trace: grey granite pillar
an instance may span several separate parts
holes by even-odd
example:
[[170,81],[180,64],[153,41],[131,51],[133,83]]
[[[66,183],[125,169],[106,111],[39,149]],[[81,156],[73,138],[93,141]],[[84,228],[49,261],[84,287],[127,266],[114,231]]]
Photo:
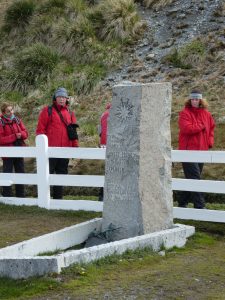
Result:
[[165,229],[171,228],[173,224],[172,207],[171,166],[171,143],[170,126],[171,104],[171,83],[159,83],[143,84],[128,82],[124,82],[114,87],[113,92],[112,107],[110,111],[106,156],[106,162],[103,215],[103,231],[114,228],[115,230],[111,232],[111,240],[117,240],[140,235]]

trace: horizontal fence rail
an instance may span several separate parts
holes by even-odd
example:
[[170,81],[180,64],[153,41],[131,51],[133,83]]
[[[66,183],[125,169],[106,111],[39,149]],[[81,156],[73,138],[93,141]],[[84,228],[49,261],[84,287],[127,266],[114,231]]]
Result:
[[30,158],[30,157],[34,158],[37,157],[38,153],[37,152],[37,148],[35,147],[0,147],[0,157],[26,157]]
[[58,147],[49,147],[48,150],[48,156],[52,158],[68,158],[87,159],[100,160],[104,160],[105,158],[106,149],[100,148],[76,148]]
[[[63,180],[63,185],[66,186],[73,186],[92,187],[104,187],[104,176],[90,175],[64,175],[66,178],[64,182]],[[49,177],[49,181],[50,185],[62,185],[62,175],[50,175]]]
[[189,162],[208,163],[225,163],[225,151],[208,151],[180,150],[172,150],[171,153],[171,158],[173,162]]
[[[36,185],[38,184],[37,175],[38,174],[33,174],[15,173],[0,173],[0,180],[2,181],[6,180],[7,181],[11,181],[11,184],[21,184]],[[3,183],[2,185],[4,185]]]
[[173,190],[184,191],[195,191],[208,193],[212,193],[225,194],[225,182],[223,181],[202,180],[186,179],[172,179],[172,188]]
[[[37,164],[37,174],[0,173],[0,186],[8,186],[12,184],[20,184],[37,185],[38,189],[38,198],[17,198],[13,197],[9,198],[4,197],[0,197],[0,202],[4,203],[20,205],[37,205],[49,209],[65,209],[102,211],[103,207],[103,203],[87,200],[50,200],[50,185],[74,186],[87,187],[104,187],[104,183],[105,177],[98,175],[63,175],[49,174],[49,158],[69,158],[95,160],[105,160],[106,153],[106,149],[98,148],[78,148],[56,147],[48,147],[48,141],[46,135],[41,135],[36,138],[36,147],[0,147],[0,157],[32,157],[36,158]],[[225,181],[201,180],[184,179],[172,178],[172,190],[196,191],[210,193],[214,193],[225,194]],[[190,162],[213,163],[225,163],[225,151],[197,151],[171,150],[171,158],[173,162]],[[206,210],[202,210],[174,207],[174,218],[190,219],[217,222],[225,222],[225,211]]]

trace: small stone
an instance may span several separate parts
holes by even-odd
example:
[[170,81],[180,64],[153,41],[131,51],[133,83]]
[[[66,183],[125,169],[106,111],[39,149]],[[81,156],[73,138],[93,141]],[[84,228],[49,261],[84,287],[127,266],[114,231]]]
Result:
[[163,251],[159,251],[158,253],[159,255],[164,257],[166,254],[164,250]]
[[146,56],[146,60],[150,60],[154,58],[155,56],[155,54],[153,53],[151,53]]

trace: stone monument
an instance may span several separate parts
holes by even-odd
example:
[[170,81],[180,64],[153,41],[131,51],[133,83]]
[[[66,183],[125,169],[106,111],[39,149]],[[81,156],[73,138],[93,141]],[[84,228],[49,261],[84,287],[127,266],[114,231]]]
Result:
[[113,96],[109,119],[106,155],[106,164],[104,194],[103,221],[102,231],[112,230],[112,240],[119,240],[171,228],[173,227],[172,204],[171,169],[171,145],[170,122],[171,108],[172,88],[170,83],[156,83],[144,84],[128,82],[123,82],[113,88]]

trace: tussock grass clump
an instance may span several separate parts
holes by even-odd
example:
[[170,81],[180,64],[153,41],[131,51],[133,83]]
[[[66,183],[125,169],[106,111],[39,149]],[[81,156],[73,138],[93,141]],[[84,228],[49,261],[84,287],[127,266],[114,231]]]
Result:
[[66,0],[47,0],[40,5],[39,9],[39,13],[51,13],[55,14],[59,13],[57,14],[63,13],[64,10],[66,6]]
[[[84,43],[88,41],[89,37],[93,37],[94,33],[94,29],[92,24],[86,17],[87,7],[83,0],[49,0],[40,4],[36,14],[32,19],[25,35],[27,42],[41,42],[55,48],[65,56],[70,59],[71,57],[74,62],[74,57],[78,49],[82,48]],[[57,22],[55,21],[57,16]]]
[[164,61],[167,62],[171,63],[174,67],[176,67],[184,69],[189,69],[197,67],[200,62],[204,59],[206,53],[206,49],[205,44],[198,40],[196,40],[192,42],[179,49],[172,49],[171,53],[166,56],[165,55]]
[[47,14],[62,17],[68,16],[66,17],[70,20],[73,20],[76,15],[87,10],[87,6],[84,0],[48,0],[41,3],[41,4],[38,10],[39,15],[40,14]]
[[13,65],[11,69],[5,73],[5,77],[6,89],[15,89],[24,92],[26,92],[30,86],[34,86],[42,81],[47,79],[57,64],[59,60],[59,55],[55,51],[48,47],[40,43],[38,43],[30,47],[24,49],[19,53],[18,53],[13,62]]
[[97,34],[99,38],[106,41],[117,40],[126,41],[129,39],[137,38],[135,37],[143,31],[144,23],[140,19],[137,13],[136,6],[133,0],[106,0],[102,1],[90,15],[90,19],[91,19],[96,30]]
[[90,93],[97,84],[105,75],[105,69],[103,65],[93,64],[94,65],[83,66],[74,79],[74,89],[77,95]]
[[67,6],[70,9],[68,10],[73,10],[73,11],[78,13],[85,12],[87,9],[87,5],[91,4],[83,0],[66,0],[68,1]]
[[24,27],[28,24],[34,12],[35,8],[35,2],[32,0],[20,0],[22,1],[17,1],[15,2],[7,9],[4,20],[4,25],[3,29],[9,32],[13,29]]
[[51,40],[53,33],[53,29],[55,21],[54,16],[52,16],[45,14],[41,14],[31,20],[28,28],[25,34],[25,38],[28,44],[32,43],[41,42],[45,44],[49,44],[50,39]]
[[[54,42],[53,42],[56,46],[62,53],[70,58],[74,59],[75,54],[82,49],[86,47],[86,46],[94,37],[94,32],[90,22],[85,16],[81,15],[79,15],[72,23],[65,20],[64,20],[59,24],[57,29],[56,29],[54,38]],[[88,49],[91,45],[87,47]]]

